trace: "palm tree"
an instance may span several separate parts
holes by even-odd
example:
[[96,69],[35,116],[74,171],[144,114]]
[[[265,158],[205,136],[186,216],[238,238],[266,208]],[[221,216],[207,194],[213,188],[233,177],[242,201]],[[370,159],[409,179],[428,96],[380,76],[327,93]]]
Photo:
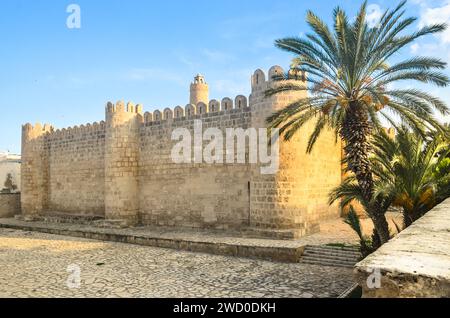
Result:
[[[377,175],[377,169],[372,172],[374,174],[373,185],[373,194],[369,202],[364,195],[360,185],[354,174],[351,174],[343,180],[341,184],[332,190],[329,195],[329,203],[330,205],[339,200],[342,210],[349,208],[345,221],[355,232],[359,236],[361,253],[365,257],[377,249],[382,245],[377,229],[375,227],[370,239],[363,235],[360,224],[359,217],[355,211],[352,204],[356,202],[360,203],[364,211],[369,211],[370,207],[376,203],[380,214],[385,215],[385,214],[391,206],[394,200],[394,195],[391,193],[377,190],[384,187],[385,180],[384,175]],[[384,138],[388,139],[390,137],[381,129],[379,138]],[[369,159],[371,162],[371,166],[373,166],[376,160],[372,155]]]
[[[366,21],[366,2],[362,5],[354,22],[350,23],[346,13],[338,7],[334,11],[334,26],[332,31],[321,19],[312,12],[307,12],[307,21],[313,32],[303,38],[293,37],[276,40],[276,46],[295,55],[290,71],[285,75],[275,78],[277,84],[265,94],[269,96],[286,91],[307,90],[310,96],[296,101],[268,118],[269,126],[280,128],[280,132],[287,140],[309,120],[316,119],[316,125],[308,143],[307,152],[310,152],[321,131],[327,126],[332,127],[344,142],[345,159],[350,170],[355,176],[365,201],[369,203],[367,211],[383,244],[389,239],[388,223],[378,201],[373,199],[374,193],[374,180],[369,158],[371,150],[369,138],[374,131],[380,129],[380,118],[393,123],[392,113],[401,118],[404,123],[422,135],[424,126],[431,126],[442,129],[432,114],[435,109],[442,114],[448,114],[449,110],[443,102],[427,93],[416,89],[395,89],[391,84],[404,80],[410,80],[434,84],[441,87],[449,85],[449,78],[437,70],[445,68],[445,63],[438,59],[425,57],[415,57],[391,65],[387,63],[392,56],[421,37],[443,31],[446,24],[426,26],[413,33],[405,33],[407,28],[415,22],[417,18],[403,18],[405,1],[394,9],[385,11],[376,27],[369,27]],[[304,72],[308,74],[306,87],[290,80],[297,72]]]

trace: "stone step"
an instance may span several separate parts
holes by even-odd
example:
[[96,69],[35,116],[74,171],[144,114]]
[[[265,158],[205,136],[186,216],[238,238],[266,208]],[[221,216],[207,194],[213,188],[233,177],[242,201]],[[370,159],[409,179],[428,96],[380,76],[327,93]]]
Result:
[[301,258],[300,262],[306,264],[311,264],[328,266],[347,267],[352,267],[358,262],[360,258],[360,254],[357,248],[349,247],[320,246],[307,246]]
[[331,262],[320,260],[314,260],[302,259],[300,263],[304,264],[317,265],[325,266],[338,267],[343,267],[350,268],[354,267],[355,263],[342,262],[338,262],[334,261],[335,262],[329,261]]
[[128,226],[126,222],[122,220],[97,220],[91,223],[97,227],[102,228],[118,229],[127,228]]
[[339,247],[319,245],[308,245],[308,248],[312,250],[329,251],[334,251],[359,253],[359,248],[357,247]]
[[331,256],[344,256],[357,258],[360,257],[361,254],[358,252],[344,252],[334,251],[316,250],[312,250],[308,248],[304,251],[312,254],[322,255]]
[[304,252],[302,256],[305,257],[319,259],[336,259],[350,261],[354,262],[353,261],[357,262],[359,259],[359,257],[344,255],[335,255],[317,254],[311,253],[307,251],[305,252]]
[[356,257],[360,256],[360,253],[358,252],[348,252],[332,251],[318,250],[314,250],[308,249],[308,252],[320,255],[343,255],[352,257]]
[[329,262],[314,260],[305,260],[300,263],[302,264],[318,265],[327,266],[332,266],[343,267],[347,267],[351,268],[355,266],[355,264],[354,263],[338,262]]
[[[163,230],[149,227],[121,228],[121,221],[99,220],[97,226],[66,223],[50,223],[39,221],[30,222],[9,218],[0,220],[0,228],[7,228],[27,231],[31,231],[105,241],[125,243],[195,252],[258,259],[281,262],[299,263],[305,247],[297,242],[239,237],[223,236],[204,231],[177,231],[171,232],[167,229]],[[103,228],[98,225],[110,223],[108,227]],[[118,228],[111,228],[110,225],[117,225]]]
[[332,260],[339,260],[351,262],[355,262],[355,263],[359,261],[359,257],[355,257],[351,256],[351,257],[343,255],[328,255],[309,253],[307,250],[303,255],[302,257],[304,258],[313,259],[322,259],[327,260],[325,259]]
[[354,262],[352,262],[333,260],[327,260],[309,259],[303,259],[300,263],[319,264],[332,266],[335,265],[339,265],[352,267],[356,265],[358,263]]
[[360,257],[360,253],[356,253],[338,252],[321,251],[315,250],[311,250],[307,248],[306,247],[305,254],[307,251],[307,253],[312,255],[316,255],[321,256],[319,255],[328,256],[343,256],[351,258],[358,258]]

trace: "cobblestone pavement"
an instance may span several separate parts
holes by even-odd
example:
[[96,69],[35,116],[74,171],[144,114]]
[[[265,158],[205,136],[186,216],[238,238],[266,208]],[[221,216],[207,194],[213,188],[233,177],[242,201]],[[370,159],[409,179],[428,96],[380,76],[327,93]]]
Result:
[[[302,264],[289,264],[188,252],[118,243],[104,242],[32,232],[7,229],[0,229],[0,297],[336,297],[352,285],[352,270],[347,268],[336,268]],[[79,266],[81,273],[81,284],[79,288],[68,288],[67,282],[71,274],[67,267],[73,264]]]

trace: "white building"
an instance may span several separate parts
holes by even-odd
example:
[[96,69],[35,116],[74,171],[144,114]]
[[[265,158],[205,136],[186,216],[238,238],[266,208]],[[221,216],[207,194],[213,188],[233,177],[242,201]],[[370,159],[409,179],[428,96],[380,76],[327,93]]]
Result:
[[0,152],[0,191],[5,188],[4,184],[7,179],[8,174],[11,174],[13,183],[17,188],[14,192],[20,192],[20,182],[21,156],[19,155],[11,154],[7,152]]

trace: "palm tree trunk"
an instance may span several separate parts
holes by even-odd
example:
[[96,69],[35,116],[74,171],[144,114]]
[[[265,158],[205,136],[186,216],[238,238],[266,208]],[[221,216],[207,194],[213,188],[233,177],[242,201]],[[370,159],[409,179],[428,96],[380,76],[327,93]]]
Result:
[[403,212],[404,222],[405,228],[410,226],[411,225],[416,221],[421,218],[422,214],[420,209],[417,208],[409,209],[404,208]]
[[379,203],[372,200],[374,184],[372,172],[370,164],[369,156],[371,148],[369,138],[371,131],[371,126],[368,119],[367,112],[355,102],[349,104],[349,109],[346,114],[340,134],[345,143],[344,151],[346,158],[346,163],[348,167],[355,175],[358,183],[362,191],[363,198],[368,204],[368,213],[373,222],[382,245],[390,239],[388,223]]
[[381,244],[383,244],[387,242],[390,238],[389,226],[385,215],[380,208],[379,204],[376,201],[371,208],[372,211],[368,212],[368,213],[372,220],[375,228],[380,239]]
[[412,213],[404,208],[403,209],[403,215],[404,227],[405,229],[410,226],[413,222],[411,214]]

